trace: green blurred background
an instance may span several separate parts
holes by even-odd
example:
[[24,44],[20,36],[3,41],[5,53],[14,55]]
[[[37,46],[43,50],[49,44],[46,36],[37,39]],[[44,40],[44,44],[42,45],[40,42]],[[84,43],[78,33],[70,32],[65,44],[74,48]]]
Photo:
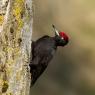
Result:
[[63,48],[62,47],[58,48],[58,50],[52,61],[50,63],[48,67],[44,73],[37,81],[33,88],[31,90],[31,95],[95,95],[95,42],[94,44],[95,38],[95,0],[34,0],[33,3],[34,18],[33,29],[34,27],[33,36],[33,40],[35,40],[44,35],[47,35],[54,36],[51,25],[54,24],[59,30],[64,31],[69,35],[70,39],[70,41],[68,45]]

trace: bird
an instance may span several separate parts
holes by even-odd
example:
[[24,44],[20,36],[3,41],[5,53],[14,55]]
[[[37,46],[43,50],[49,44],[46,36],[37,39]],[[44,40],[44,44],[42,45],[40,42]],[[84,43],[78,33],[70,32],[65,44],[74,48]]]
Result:
[[33,86],[37,80],[42,74],[45,70],[55,54],[55,53],[57,50],[57,48],[61,46],[62,47],[64,47],[69,42],[69,38],[66,33],[62,31],[58,31],[55,26],[56,25],[52,25],[52,26],[54,30],[53,30],[55,34],[54,37],[51,37],[47,35],[45,35],[35,41],[32,42],[31,47],[32,48],[31,51],[30,64],[29,64],[31,76],[31,86]]

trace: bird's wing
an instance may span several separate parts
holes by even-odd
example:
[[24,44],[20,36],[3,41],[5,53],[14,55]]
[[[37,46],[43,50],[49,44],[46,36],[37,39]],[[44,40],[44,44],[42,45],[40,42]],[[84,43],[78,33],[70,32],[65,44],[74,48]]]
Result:
[[38,65],[39,63],[40,57],[36,56],[37,57],[33,58],[29,65],[32,69]]

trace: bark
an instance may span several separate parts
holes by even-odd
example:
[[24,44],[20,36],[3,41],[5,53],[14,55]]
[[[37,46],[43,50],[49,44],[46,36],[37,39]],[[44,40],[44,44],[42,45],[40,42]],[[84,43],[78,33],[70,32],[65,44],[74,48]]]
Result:
[[30,54],[31,48],[32,28],[32,20],[33,22],[32,16],[32,0],[0,0],[0,95],[29,95],[30,85],[30,76],[29,69],[26,65],[30,64],[29,63]]

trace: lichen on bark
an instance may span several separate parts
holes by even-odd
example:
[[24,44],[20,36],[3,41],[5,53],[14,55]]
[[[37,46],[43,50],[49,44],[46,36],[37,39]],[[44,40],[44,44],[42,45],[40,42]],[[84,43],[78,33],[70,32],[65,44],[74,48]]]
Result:
[[32,28],[32,20],[33,22],[32,13],[32,0],[1,0],[0,2],[2,6],[0,6],[0,95],[29,95],[30,83],[30,77],[29,68],[27,72],[27,66],[24,66],[29,64],[29,61],[31,48]]

